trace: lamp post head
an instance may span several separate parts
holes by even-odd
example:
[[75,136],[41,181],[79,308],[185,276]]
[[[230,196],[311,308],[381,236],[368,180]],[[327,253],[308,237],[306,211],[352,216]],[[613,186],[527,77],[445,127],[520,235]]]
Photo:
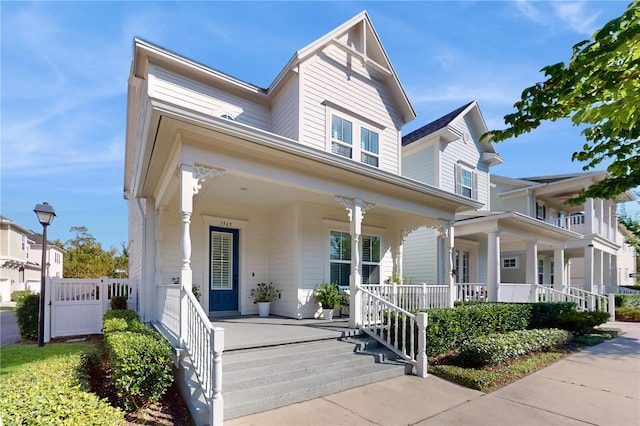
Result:
[[56,215],[53,207],[46,202],[41,203],[43,204],[37,204],[34,209],[39,221],[42,226],[47,226],[52,223],[53,219]]

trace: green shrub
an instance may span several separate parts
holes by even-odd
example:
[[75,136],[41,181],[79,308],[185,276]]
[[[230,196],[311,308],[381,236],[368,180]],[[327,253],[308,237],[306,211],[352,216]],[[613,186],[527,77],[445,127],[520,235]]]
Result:
[[617,321],[640,322],[640,309],[629,308],[615,307],[615,318]]
[[31,295],[32,294],[31,290],[18,290],[11,293],[11,301],[15,302],[19,301],[22,297]]
[[640,309],[640,294],[635,294],[631,295],[625,294],[615,294],[615,307]]
[[127,303],[128,297],[126,296],[112,296],[110,302],[110,306],[111,310],[126,310],[127,308]]
[[591,330],[595,327],[606,322],[609,318],[609,313],[595,311],[591,312],[587,311],[579,312],[570,312],[561,314],[555,317],[555,321],[554,325],[555,327],[570,331],[576,334],[583,334]]
[[542,302],[540,303],[534,303],[528,304],[531,308],[531,319],[528,328],[534,329],[535,328],[552,328],[557,326],[555,324],[557,316],[577,311],[577,304],[573,302]]
[[4,376],[0,382],[0,417],[6,425],[42,425],[46,424],[83,425],[120,425],[125,424],[124,412],[109,405],[108,401],[99,399],[96,395],[90,392],[87,375],[83,373],[79,354],[49,358],[42,361],[29,363],[27,368],[22,368]]
[[112,378],[118,394],[124,402],[127,409],[132,409],[153,401],[157,401],[162,397],[173,381],[172,366],[172,350],[168,342],[159,334],[147,327],[139,321],[137,313],[131,310],[111,310],[104,315],[103,328],[105,340],[110,360],[113,366],[113,373]]
[[16,310],[17,324],[20,331],[20,334],[23,339],[36,340],[38,339],[39,306],[40,298],[39,294],[28,294],[18,299],[16,306]]
[[105,336],[110,360],[114,368],[112,378],[118,394],[124,402],[127,409],[133,409],[144,405],[151,401],[158,401],[164,394],[173,382],[172,365],[172,352],[169,343],[160,335],[156,333],[150,334],[144,334],[132,332],[113,332]]
[[552,329],[535,329],[531,330],[518,330],[502,334],[497,333],[474,338],[462,344],[457,360],[465,366],[479,366],[496,364],[534,352],[545,351],[558,347],[566,343],[570,339],[570,335],[566,330]]

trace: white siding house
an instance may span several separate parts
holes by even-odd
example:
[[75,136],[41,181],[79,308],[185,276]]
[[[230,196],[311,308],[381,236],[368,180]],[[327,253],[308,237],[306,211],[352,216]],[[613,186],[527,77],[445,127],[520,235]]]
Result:
[[273,314],[294,318],[311,318],[319,314],[319,305],[312,297],[314,286],[323,281],[350,286],[353,303],[358,283],[379,283],[394,274],[402,274],[402,243],[411,232],[422,227],[437,230],[429,239],[451,233],[456,212],[481,208],[482,202],[400,175],[401,127],[416,116],[365,11],[294,54],[269,88],[260,88],[136,38],[129,82],[124,190],[129,207],[130,277],[141,282],[141,316],[144,321],[162,321],[170,308],[166,298],[176,280],[187,290],[197,285],[202,292],[201,306],[213,317],[224,314],[249,315],[258,313],[249,293],[259,282],[273,282],[283,293],[270,307]]

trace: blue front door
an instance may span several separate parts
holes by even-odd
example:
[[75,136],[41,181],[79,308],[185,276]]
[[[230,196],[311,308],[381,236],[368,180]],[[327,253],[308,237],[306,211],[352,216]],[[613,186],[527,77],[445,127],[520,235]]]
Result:
[[239,231],[236,229],[222,228],[210,226],[209,265],[209,311],[238,311],[238,275]]

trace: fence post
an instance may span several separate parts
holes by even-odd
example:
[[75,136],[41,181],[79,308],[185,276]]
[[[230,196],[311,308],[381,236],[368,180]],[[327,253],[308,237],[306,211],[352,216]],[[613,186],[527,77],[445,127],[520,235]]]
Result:
[[214,327],[212,331],[211,340],[213,355],[213,371],[211,387],[212,391],[212,395],[209,408],[210,410],[209,414],[210,424],[213,426],[223,426],[223,410],[224,408],[222,394],[222,355],[224,348],[224,329],[219,327]]
[[392,296],[391,300],[393,304],[393,305],[398,306],[397,300],[398,296],[398,286],[396,282],[393,282],[392,285]]
[[609,316],[609,321],[615,321],[615,295],[611,293],[609,294],[608,295],[608,310],[610,317]]
[[428,370],[428,361],[426,353],[426,336],[427,316],[427,312],[419,312],[416,316],[416,320],[418,328],[418,353],[416,359],[416,375],[421,378],[426,378],[428,375],[427,368]]

